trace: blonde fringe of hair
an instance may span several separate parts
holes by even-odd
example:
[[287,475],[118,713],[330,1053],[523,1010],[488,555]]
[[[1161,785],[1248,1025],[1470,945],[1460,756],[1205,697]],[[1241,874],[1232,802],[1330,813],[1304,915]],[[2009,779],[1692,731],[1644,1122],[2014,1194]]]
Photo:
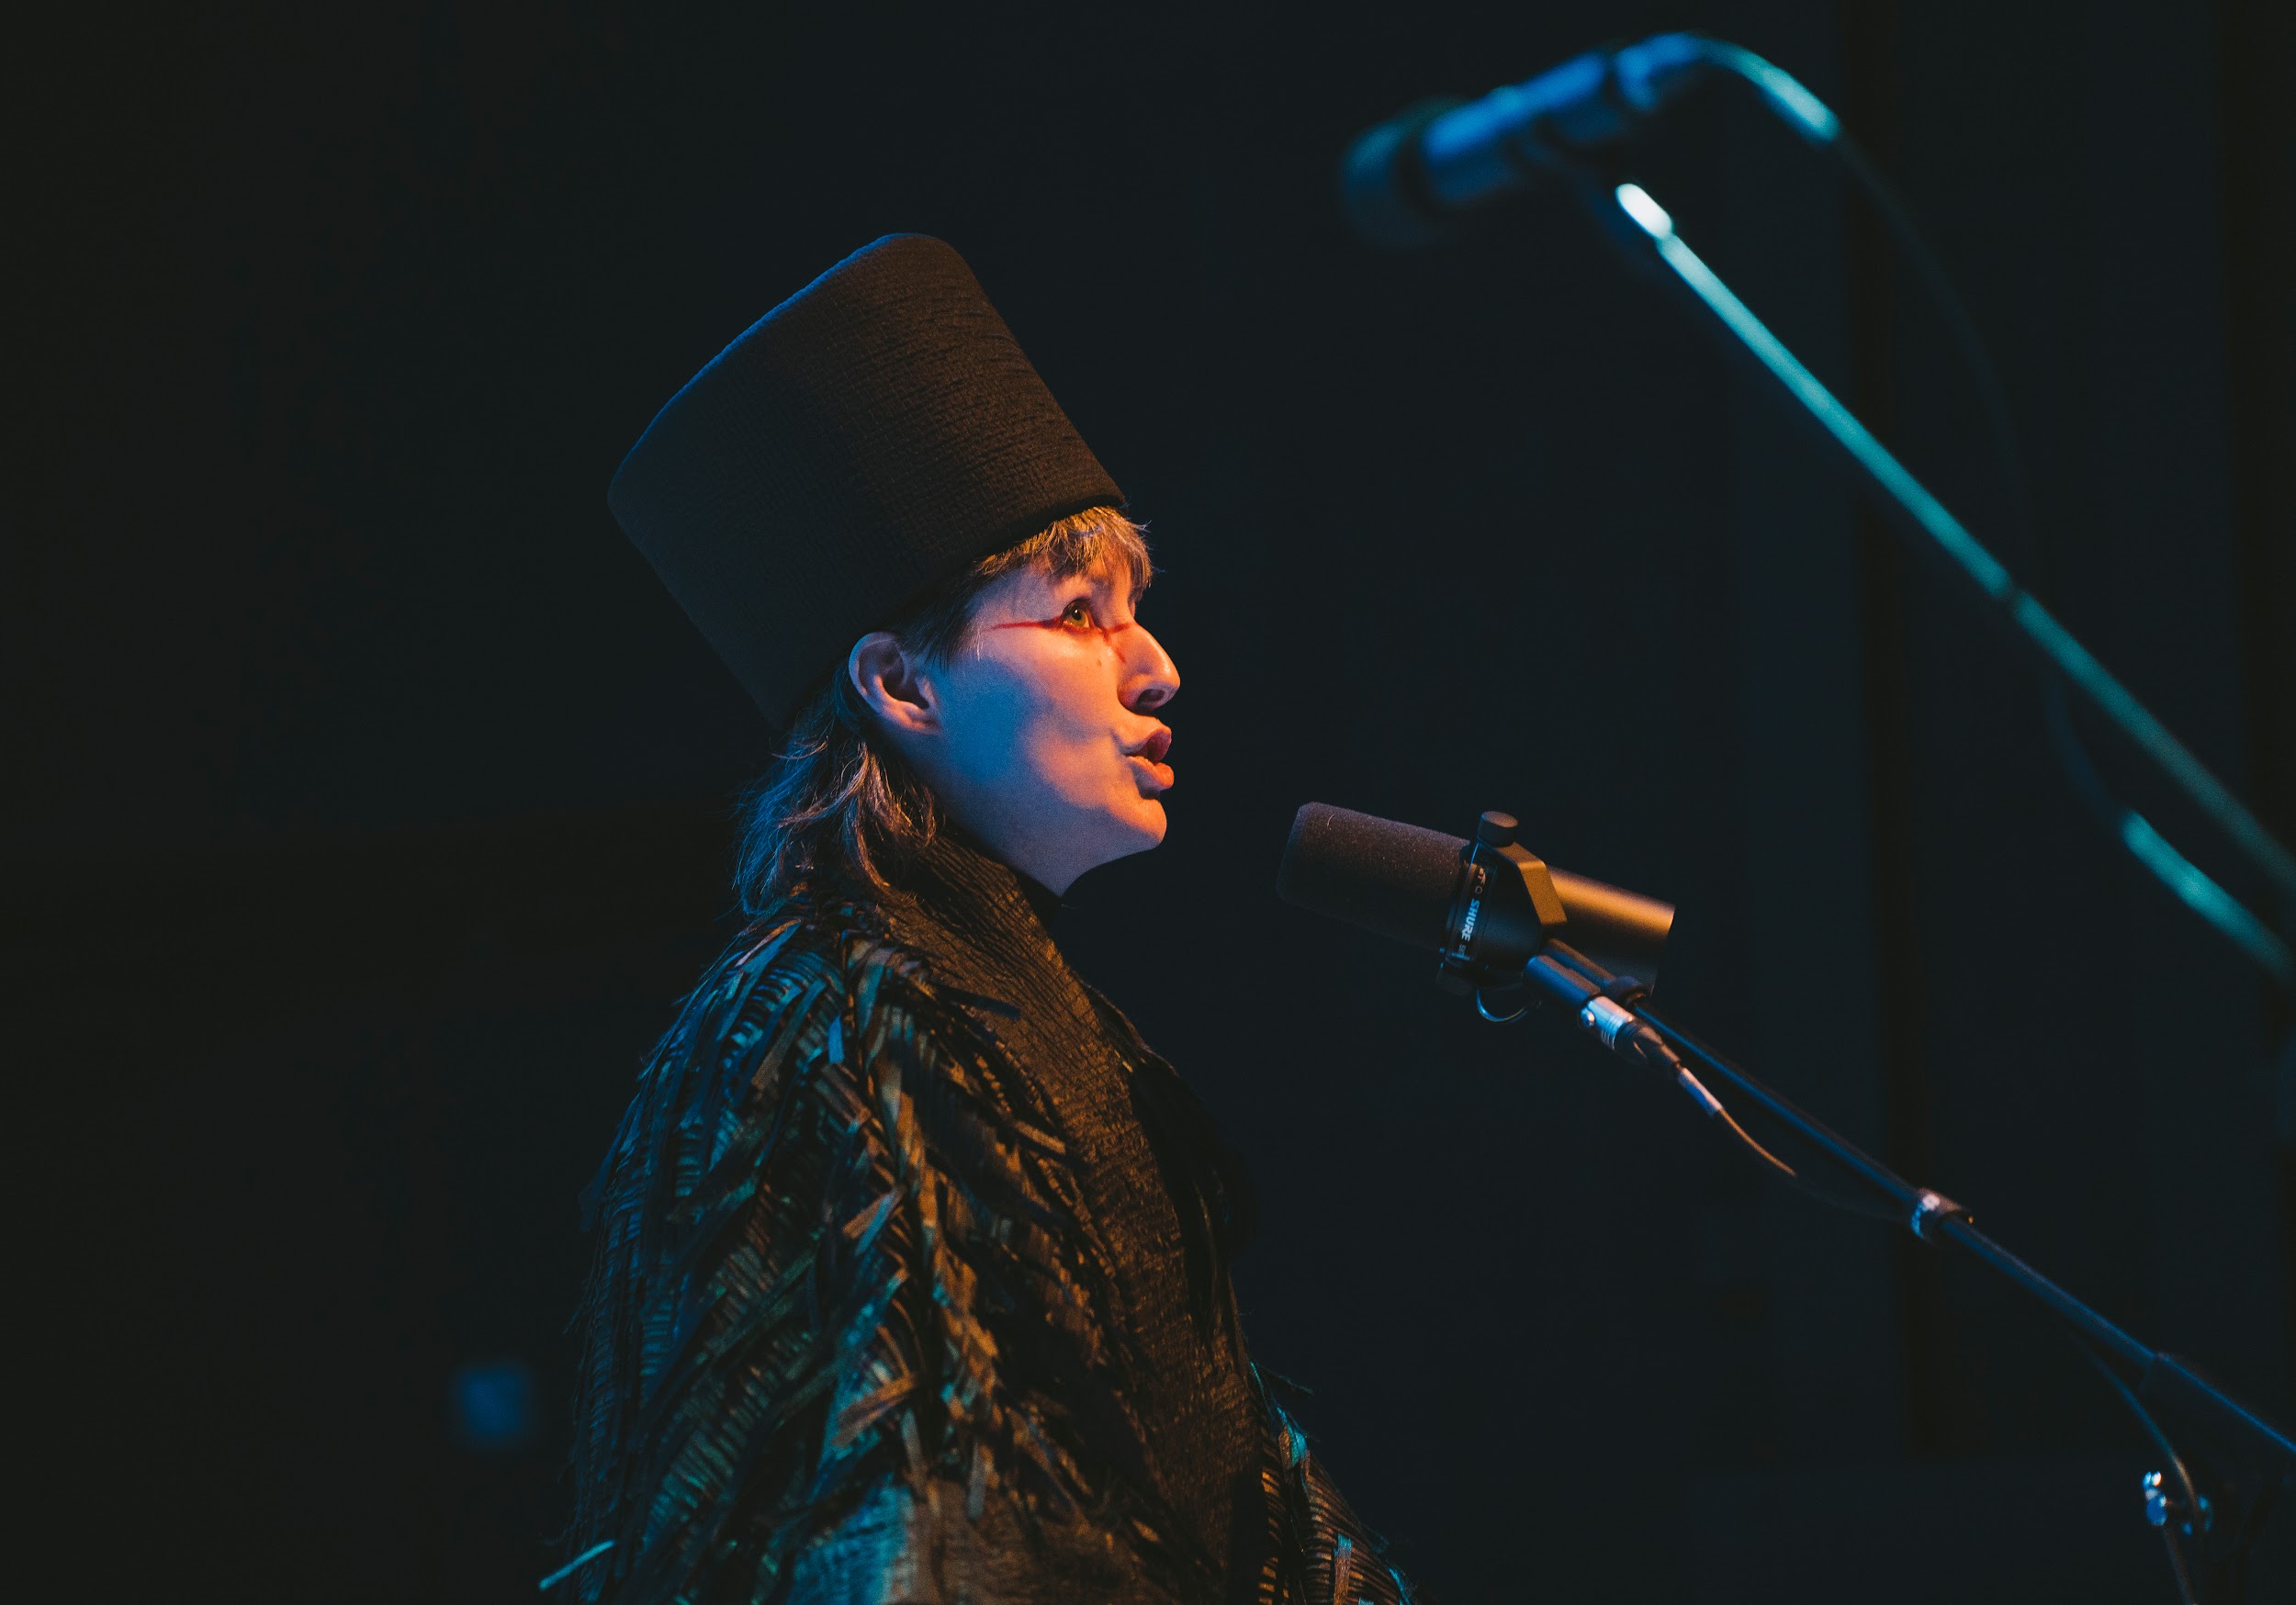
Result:
[[[759,916],[802,880],[834,876],[880,889],[887,874],[928,847],[942,826],[940,814],[931,792],[877,732],[842,662],[793,720],[786,743],[771,769],[744,793],[735,887],[746,915]],[[1056,522],[1036,534],[975,563],[893,631],[906,649],[928,663],[945,664],[962,648],[970,631],[973,606],[983,589],[1005,575],[1041,565],[1055,579],[1096,569],[1113,556],[1128,567],[1135,597],[1154,575],[1143,528],[1110,507],[1096,507]]]

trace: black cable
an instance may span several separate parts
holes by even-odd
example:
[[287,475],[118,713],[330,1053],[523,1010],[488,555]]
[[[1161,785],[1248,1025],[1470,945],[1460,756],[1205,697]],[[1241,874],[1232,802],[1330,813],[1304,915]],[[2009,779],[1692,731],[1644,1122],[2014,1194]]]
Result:
[[1801,1184],[1797,1172],[1777,1157],[1748,1133],[1729,1113],[1726,1107],[1719,1106],[1716,1099],[1717,1106],[1713,1112],[1745,1149],[1797,1184]]
[[[1827,1206],[1872,1219],[1902,1223],[1902,1211],[1896,1207],[1830,1187],[1817,1180],[1817,1172],[1805,1172],[1784,1162],[1744,1129],[1715,1095],[1693,1078],[1694,1096],[1714,1101],[1715,1111],[1750,1150],[1782,1173],[1798,1191]],[[1728,1073],[1728,1067],[1715,1052],[1693,1038],[1660,1030],[1671,1054],[1676,1049],[1686,1049],[1719,1072]],[[1805,1141],[1787,1125],[1773,1120],[1761,1122],[1767,1129],[1783,1132],[1821,1160],[1829,1159],[1823,1149]],[[1680,1074],[1688,1074],[1678,1056],[1670,1066]]]
[[1683,1088],[1709,1117],[1718,1119],[1743,1149],[1800,1187],[1803,1184],[1795,1169],[1780,1159],[1742,1128],[1717,1096],[1711,1093],[1657,1032],[1649,1028],[1641,1045],[1645,1057],[1671,1071],[1677,1084]]

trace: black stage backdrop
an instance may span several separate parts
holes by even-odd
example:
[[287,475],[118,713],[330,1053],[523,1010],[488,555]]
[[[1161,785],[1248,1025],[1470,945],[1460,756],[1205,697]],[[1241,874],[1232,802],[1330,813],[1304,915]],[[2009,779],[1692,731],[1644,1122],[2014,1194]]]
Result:
[[[1960,596],[1899,556],[1803,437],[1559,198],[1514,208],[1463,247],[1404,261],[1354,245],[1334,215],[1331,168],[1353,131],[1431,91],[1479,92],[1603,40],[1690,25],[1751,44],[1837,103],[1911,194],[1998,354],[2031,454],[2061,612],[2217,768],[2292,833],[2290,12],[2272,4],[1555,3],[1503,6],[198,6],[18,23],[11,256],[5,651],[16,1208],[11,1288],[19,1409],[61,1430],[17,1444],[41,1526],[11,1565],[65,1564],[81,1597],[453,1601],[530,1598],[560,1510],[568,1313],[584,1254],[574,1207],[648,1042],[727,929],[727,804],[771,737],[608,518],[604,483],[656,406],[734,333],[832,260],[887,230],[954,241],[1153,528],[1165,570],[1148,612],[1184,669],[1171,842],[1075,889],[1067,939],[1211,1102],[1256,1168],[1266,1222],[1242,1281],[1261,1359],[1314,1390],[1304,1414],[1354,1498],[1441,1599],[2166,1600],[2170,1582],[2138,1508],[2145,1446],[2066,1341],[1968,1268],[1772,1187],[1673,1097],[1546,1022],[1494,1030],[1429,986],[1429,962],[1282,908],[1270,883],[1290,812],[1314,798],[1454,830],[1503,805],[1551,859],[1679,901],[1673,1008],[2144,1337],[2191,1354],[2284,1422],[2292,1417],[2290,1212],[2296,1097],[2256,974],[2117,853],[2051,762],[2032,679]],[[1692,241],[2021,569],[1970,387],[1904,272],[1818,156],[1719,88],[1638,161]],[[2126,761],[2107,767],[2238,890],[2257,888]],[[2258,1599],[2296,1573],[2286,1516]]]

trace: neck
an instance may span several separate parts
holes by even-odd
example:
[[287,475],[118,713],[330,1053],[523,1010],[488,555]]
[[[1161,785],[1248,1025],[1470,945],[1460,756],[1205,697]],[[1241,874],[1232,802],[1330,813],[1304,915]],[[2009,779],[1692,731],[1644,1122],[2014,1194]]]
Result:
[[944,814],[946,828],[976,851],[986,855],[1055,897],[1062,896],[1091,864],[1072,864],[1067,857],[1048,847],[1041,832],[1031,830],[1023,822],[995,818],[959,825]]

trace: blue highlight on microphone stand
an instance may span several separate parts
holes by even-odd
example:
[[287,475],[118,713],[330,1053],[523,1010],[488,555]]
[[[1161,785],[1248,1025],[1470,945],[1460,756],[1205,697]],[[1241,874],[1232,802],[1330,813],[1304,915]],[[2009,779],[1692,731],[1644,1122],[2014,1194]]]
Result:
[[[1647,237],[1662,262],[1739,343],[1773,376],[1885,496],[1890,507],[1924,534],[1956,570],[2000,610],[2015,634],[2112,723],[2260,866],[2284,896],[2296,898],[2296,860],[2245,805],[1984,546],[1791,352],[1675,231],[1670,213],[1642,187],[1631,182],[1616,185],[1611,195],[1620,211]],[[2247,954],[2285,989],[2296,992],[2296,952],[2233,894],[2179,852],[2141,814],[2122,805],[2118,829],[2126,848],[2189,908]],[[1814,137],[1819,128],[1759,80],[1765,95]]]

